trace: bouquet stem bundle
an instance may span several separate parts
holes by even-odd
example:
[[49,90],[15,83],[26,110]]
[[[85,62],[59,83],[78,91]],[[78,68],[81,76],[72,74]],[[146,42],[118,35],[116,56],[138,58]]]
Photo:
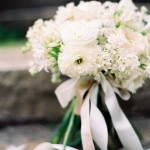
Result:
[[[55,136],[52,138],[51,143],[56,144],[62,143],[64,147],[64,150],[65,150],[66,146],[70,146],[78,149],[82,149],[82,145],[81,128],[81,120],[80,116],[74,113],[75,105],[76,105],[77,97],[73,97],[70,103],[67,108],[67,110]],[[122,148],[124,148],[123,147],[116,132],[112,122],[111,117],[108,110],[106,105],[104,101],[104,93],[100,85],[99,88],[100,89],[97,95],[97,107],[102,113],[105,119],[107,125],[108,131],[108,150],[118,150]],[[132,128],[133,126],[134,130],[139,138],[142,139],[142,137],[141,135],[134,125],[132,123]],[[96,143],[94,141],[95,150],[101,150]],[[87,92],[84,96],[85,98],[86,96]],[[98,125],[99,127],[102,125]],[[102,136],[101,138],[103,138]]]

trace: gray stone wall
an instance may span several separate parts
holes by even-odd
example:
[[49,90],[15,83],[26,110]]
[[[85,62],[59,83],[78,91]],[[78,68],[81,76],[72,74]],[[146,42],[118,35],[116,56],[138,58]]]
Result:
[[63,111],[60,106],[54,94],[55,85],[53,85],[50,81],[50,79],[49,74],[43,72],[39,74],[35,77],[31,77],[27,70],[25,71],[14,71],[0,72],[0,121],[4,122],[11,121],[26,121],[43,120],[54,121],[58,121],[62,115]]

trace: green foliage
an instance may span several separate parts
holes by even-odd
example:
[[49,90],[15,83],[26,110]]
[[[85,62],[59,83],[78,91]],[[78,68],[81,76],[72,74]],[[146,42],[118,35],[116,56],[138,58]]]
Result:
[[24,39],[25,35],[25,29],[24,29],[20,27],[14,27],[4,26],[0,25],[0,44],[5,43],[3,42],[16,41],[24,40],[25,38]]
[[115,12],[114,15],[115,16],[119,16],[123,13],[121,12],[123,11],[119,10]]
[[48,54],[53,57],[57,60],[58,60],[58,55],[60,51],[60,45],[56,45],[58,46],[52,47],[52,49],[49,53],[48,51]]
[[115,27],[118,28],[120,27],[121,23],[122,22],[116,22]]
[[144,70],[145,70],[147,65],[145,64],[140,64],[140,68]]
[[144,36],[148,34],[146,33],[148,32],[144,31],[140,33]]

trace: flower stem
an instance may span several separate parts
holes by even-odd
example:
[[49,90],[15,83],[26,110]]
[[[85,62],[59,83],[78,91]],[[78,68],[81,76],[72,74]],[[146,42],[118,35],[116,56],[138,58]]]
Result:
[[69,106],[67,112],[66,112],[64,117],[61,123],[56,135],[52,138],[51,143],[56,144],[60,143],[63,136],[64,136],[65,132],[67,129],[67,125],[69,124],[71,117],[74,106],[74,104],[75,98],[72,98],[71,104]]
[[75,116],[75,115],[76,114],[72,113],[70,121],[66,132],[65,135],[63,143],[64,147],[63,150],[65,150],[68,140],[71,130],[72,129]]

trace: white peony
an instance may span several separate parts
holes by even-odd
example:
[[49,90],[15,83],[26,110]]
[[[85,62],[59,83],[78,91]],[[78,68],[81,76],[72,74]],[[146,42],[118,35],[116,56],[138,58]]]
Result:
[[64,28],[61,32],[61,37],[64,44],[69,44],[73,45],[84,46],[88,44],[96,45],[97,43],[98,27],[98,22],[94,21],[90,22],[84,21],[72,21],[74,22],[70,22],[66,24]]

